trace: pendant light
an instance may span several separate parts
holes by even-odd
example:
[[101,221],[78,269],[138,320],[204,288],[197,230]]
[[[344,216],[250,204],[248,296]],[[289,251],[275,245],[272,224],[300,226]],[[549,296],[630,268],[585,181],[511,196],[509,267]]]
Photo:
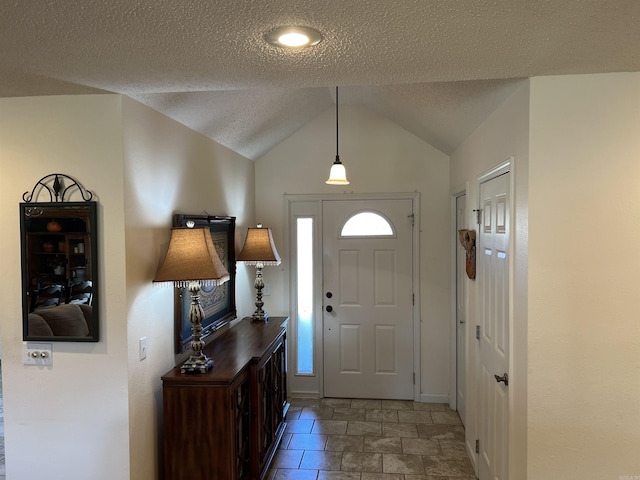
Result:
[[344,166],[340,160],[338,147],[339,143],[338,116],[338,88],[336,85],[336,101],[335,99],[336,107],[336,157],[334,162],[331,167],[329,177],[325,183],[332,185],[347,185],[350,183],[346,177],[346,171]]

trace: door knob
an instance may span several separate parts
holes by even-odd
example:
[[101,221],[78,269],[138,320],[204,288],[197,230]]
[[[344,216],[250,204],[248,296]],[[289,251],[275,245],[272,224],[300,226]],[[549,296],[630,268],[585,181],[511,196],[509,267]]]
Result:
[[327,292],[326,295],[327,298],[332,298],[333,294],[332,296],[332,292]]
[[505,386],[508,386],[508,374],[506,373],[501,377],[497,375],[494,375],[496,382],[501,383],[499,382],[504,382]]
[[331,305],[327,305],[325,308],[325,309],[327,312],[331,312],[333,311],[333,307]]

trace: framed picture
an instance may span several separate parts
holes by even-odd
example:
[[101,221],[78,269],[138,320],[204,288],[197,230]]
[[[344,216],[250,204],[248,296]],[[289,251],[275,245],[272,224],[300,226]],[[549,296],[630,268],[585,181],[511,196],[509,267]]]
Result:
[[[200,302],[204,311],[204,317],[202,335],[203,340],[208,336],[225,325],[237,316],[235,297],[236,264],[235,257],[235,217],[199,215],[174,214],[173,221],[173,227],[209,227],[212,239],[218,255],[229,272],[230,280],[216,287],[202,287],[200,294]],[[176,353],[180,354],[188,350],[192,339],[192,326],[189,320],[189,312],[191,297],[188,288],[176,289],[175,308],[175,345]]]

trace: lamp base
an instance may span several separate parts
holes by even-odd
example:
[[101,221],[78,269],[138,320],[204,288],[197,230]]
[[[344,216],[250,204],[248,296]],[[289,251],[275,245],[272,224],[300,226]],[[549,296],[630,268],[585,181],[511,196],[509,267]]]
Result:
[[256,308],[255,312],[249,317],[254,321],[267,322],[269,316],[263,309],[264,302],[262,300],[262,289],[264,288],[264,284],[262,274],[262,263],[258,263],[256,266],[256,277],[254,282],[254,286],[256,290],[256,303],[255,301]]
[[181,373],[198,373],[203,374],[213,367],[213,360],[204,355],[201,357],[191,356],[180,368]]
[[258,321],[266,323],[268,322],[269,314],[263,311],[261,313],[257,313],[257,312],[253,314],[249,317],[253,321]]
[[200,286],[197,282],[193,282],[189,285],[189,289],[191,296],[191,301],[189,314],[189,318],[192,325],[192,330],[193,338],[191,342],[191,349],[193,352],[187,360],[181,367],[181,373],[197,373],[204,374],[213,367],[213,361],[204,354],[203,350],[205,343],[201,338],[202,326],[201,324],[204,317],[204,312],[199,300],[200,292]]

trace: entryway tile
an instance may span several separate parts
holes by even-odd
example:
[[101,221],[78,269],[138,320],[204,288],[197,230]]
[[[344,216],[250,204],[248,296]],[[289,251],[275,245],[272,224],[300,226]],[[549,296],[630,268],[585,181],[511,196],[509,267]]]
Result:
[[316,480],[318,476],[318,470],[294,469],[278,469],[273,477],[272,476],[273,480]]
[[351,407],[352,400],[350,399],[329,398],[325,398],[321,400],[321,406],[326,407]]
[[338,472],[324,471],[320,471],[317,480],[361,480],[361,476],[360,472]]
[[402,438],[402,454],[425,455],[437,455],[441,453],[440,447],[437,441],[420,438]]
[[381,423],[379,422],[368,422],[348,421],[347,435],[375,435],[379,436],[382,434]]
[[402,400],[350,399],[305,399],[292,403],[287,419],[287,428],[271,469],[264,480],[476,480],[465,447],[465,432],[459,416],[445,404],[427,404]]
[[314,424],[312,430],[312,434],[318,434],[335,435],[346,434],[348,421],[321,420],[317,420]]
[[366,421],[391,422],[398,423],[398,411],[390,409],[367,409],[366,412]]
[[465,446],[464,441],[460,440],[439,440],[440,447],[444,456],[455,456],[460,457],[467,458],[467,452]]
[[454,477],[468,477],[474,475],[473,469],[470,462],[467,458],[455,457],[431,456],[424,456],[423,459],[425,470],[424,470],[427,475],[436,475]]
[[407,410],[413,410],[413,401],[401,400],[381,400],[381,408],[384,409]]
[[465,435],[463,426],[436,424],[429,425],[427,424],[416,425],[419,437],[435,440],[464,440]]
[[395,474],[375,473],[363,472],[360,480],[402,480],[403,475],[399,474]]
[[363,452],[363,436],[335,435],[328,435],[327,442],[325,448],[328,451],[340,451]]
[[417,429],[416,424],[404,423],[382,423],[382,435],[390,437],[418,437]]
[[353,399],[351,402],[351,408],[355,408],[376,409],[381,409],[381,400],[359,399]]
[[335,407],[334,410],[332,420],[344,420],[365,421],[365,408],[359,408]]
[[378,453],[368,453],[344,452],[342,459],[342,463],[341,470],[346,471],[371,472],[382,472],[382,454]]
[[275,456],[272,464],[272,468],[290,468],[295,469],[299,468],[302,457],[304,450],[279,450]]
[[364,452],[387,453],[402,453],[401,437],[390,437],[366,436],[364,439]]
[[326,443],[327,439],[327,435],[299,434],[293,434],[287,448],[289,449],[306,450],[324,450]]
[[386,473],[415,474],[421,474],[425,472],[421,455],[388,454],[383,454],[383,472]]
[[303,420],[297,419],[299,420],[294,420],[288,421],[285,429],[285,433],[311,433],[314,424],[314,420]]
[[449,410],[445,412],[431,412],[432,420],[433,418],[433,423],[438,424],[459,425],[463,425],[457,412]]
[[413,402],[413,409],[423,411],[444,411],[449,409],[449,405],[437,403],[433,403]]
[[434,423],[432,419],[432,414],[437,413],[445,413],[443,412],[415,411],[416,410],[406,411],[400,410],[398,413],[398,421],[401,423],[429,424]]
[[334,409],[330,407],[304,407],[300,412],[298,418],[303,419],[313,419],[311,420],[328,419],[326,420],[332,419],[333,415]]
[[307,450],[305,451],[299,468],[307,469],[330,470],[341,470],[342,452],[316,451]]

